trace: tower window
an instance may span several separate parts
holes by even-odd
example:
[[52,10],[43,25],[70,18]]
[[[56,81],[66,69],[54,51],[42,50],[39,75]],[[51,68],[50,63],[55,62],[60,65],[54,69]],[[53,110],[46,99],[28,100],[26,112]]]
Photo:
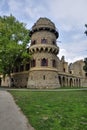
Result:
[[45,75],[43,75],[43,80],[45,80]]
[[87,73],[85,73],[86,78],[87,77]]
[[54,46],[56,43],[56,41],[54,40],[52,42]]
[[35,45],[36,44],[36,40],[32,40],[34,41],[31,41],[31,45]]
[[64,73],[65,72],[65,68],[63,68]]
[[54,59],[52,62],[52,66],[55,67],[56,67],[56,61]]
[[41,38],[41,43],[47,43],[47,39],[43,38],[42,40]]
[[36,65],[36,61],[33,59],[31,62],[31,67],[35,67]]
[[44,58],[41,60],[41,66],[48,66],[48,60]]

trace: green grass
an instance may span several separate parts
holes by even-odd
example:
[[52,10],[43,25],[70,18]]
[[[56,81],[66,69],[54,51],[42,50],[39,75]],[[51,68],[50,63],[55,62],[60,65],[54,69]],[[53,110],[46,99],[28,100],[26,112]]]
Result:
[[87,130],[87,91],[83,91],[79,90],[81,91],[70,91],[63,92],[54,91],[56,92],[49,91],[51,92],[42,91],[44,92],[36,91],[10,91],[11,93],[14,97],[16,102],[19,106],[28,119],[31,124],[35,129],[36,130]]

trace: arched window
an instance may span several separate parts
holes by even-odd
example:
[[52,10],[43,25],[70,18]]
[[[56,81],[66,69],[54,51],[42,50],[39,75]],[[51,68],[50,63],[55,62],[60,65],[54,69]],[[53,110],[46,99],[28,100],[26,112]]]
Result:
[[43,75],[43,80],[45,80],[45,75]]
[[55,67],[56,67],[56,61],[54,59],[52,62],[52,66]]
[[57,44],[56,43],[56,41],[54,40],[52,40],[53,45]]
[[65,68],[63,68],[64,73],[65,72]]
[[61,76],[57,77],[59,78],[59,81],[61,88],[62,86]]
[[32,40],[34,41],[31,41],[31,45],[35,45],[36,44],[36,40]]
[[87,73],[85,73],[86,78],[87,77]]
[[33,60],[31,60],[31,67],[35,67],[36,66],[36,62],[33,58]]
[[47,39],[43,38],[42,40],[41,38],[41,43],[47,43]]
[[41,66],[48,66],[48,60],[44,58],[41,60]]
[[28,62],[25,67],[25,70],[29,70],[30,68],[30,64]]

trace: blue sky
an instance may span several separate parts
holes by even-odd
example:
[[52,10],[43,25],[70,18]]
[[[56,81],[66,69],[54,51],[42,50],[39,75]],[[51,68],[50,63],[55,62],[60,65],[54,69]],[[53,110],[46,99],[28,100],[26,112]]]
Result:
[[[86,29],[84,25],[87,24],[87,0],[0,0],[0,16],[6,15],[10,15],[11,14],[17,18],[20,22],[23,22],[27,24],[27,28],[30,29],[31,29],[32,25],[41,17],[46,17],[50,19],[55,23],[55,25],[59,32],[59,37],[57,40],[57,44],[60,48],[59,57],[61,58],[62,55],[64,55],[67,62],[73,62],[80,59],[85,59],[83,58],[87,57],[87,38],[84,32]],[[62,42],[59,42],[60,41]]]

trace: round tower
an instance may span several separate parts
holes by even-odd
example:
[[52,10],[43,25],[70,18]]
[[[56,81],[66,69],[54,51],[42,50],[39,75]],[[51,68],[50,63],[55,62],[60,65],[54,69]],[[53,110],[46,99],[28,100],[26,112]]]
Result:
[[57,63],[56,65],[57,59],[57,55],[59,52],[59,48],[56,43],[56,39],[58,38],[59,34],[53,22],[46,18],[40,18],[33,26],[31,32],[30,30],[31,44],[29,50],[32,55],[32,59],[31,59],[29,75],[28,83],[27,87],[30,88],[57,88],[61,85],[59,85],[58,76]]

